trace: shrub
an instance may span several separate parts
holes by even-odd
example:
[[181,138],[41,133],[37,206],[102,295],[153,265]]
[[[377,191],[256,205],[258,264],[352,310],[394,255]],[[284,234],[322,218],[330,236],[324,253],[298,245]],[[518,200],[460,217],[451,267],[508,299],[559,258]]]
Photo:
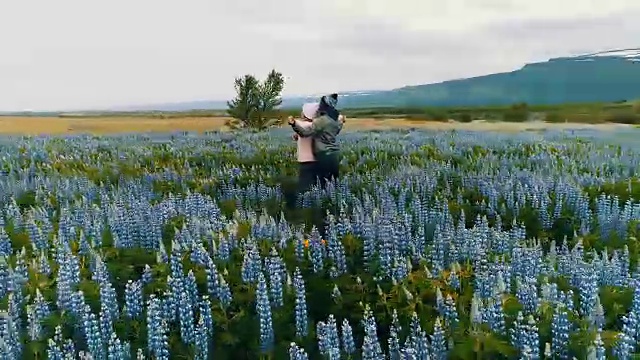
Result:
[[566,118],[559,113],[557,112],[549,112],[547,113],[546,113],[544,121],[550,123],[561,123],[566,121]]
[[457,119],[459,122],[466,123],[472,122],[473,118],[472,117],[469,113],[461,113],[458,117]]
[[528,105],[525,103],[519,103],[513,105],[503,113],[503,121],[512,122],[523,122],[528,120],[529,112]]
[[640,124],[640,115],[632,111],[626,110],[617,110],[619,111],[614,111],[606,115],[605,118],[606,122],[625,124]]
[[426,109],[424,113],[429,120],[440,121],[446,121],[449,119],[449,115],[447,111],[441,109],[437,109],[433,108],[435,109]]

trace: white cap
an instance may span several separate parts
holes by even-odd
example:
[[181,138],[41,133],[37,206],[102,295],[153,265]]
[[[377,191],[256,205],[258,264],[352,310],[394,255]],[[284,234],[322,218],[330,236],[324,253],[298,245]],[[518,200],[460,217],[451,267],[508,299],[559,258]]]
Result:
[[305,117],[309,119],[313,119],[315,118],[318,111],[319,105],[318,103],[305,103],[302,107],[302,113]]

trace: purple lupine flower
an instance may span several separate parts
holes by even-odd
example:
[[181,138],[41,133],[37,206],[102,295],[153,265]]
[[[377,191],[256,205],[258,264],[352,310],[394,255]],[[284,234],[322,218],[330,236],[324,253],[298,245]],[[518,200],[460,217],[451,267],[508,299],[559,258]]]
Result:
[[148,301],[147,312],[147,341],[149,353],[158,359],[169,360],[168,328],[166,320],[162,315],[163,311],[160,299],[156,298],[156,295],[151,295]]
[[605,360],[606,358],[606,350],[604,346],[604,344],[601,337],[601,330],[598,330],[597,334],[596,332],[596,337],[594,341],[593,348],[594,348],[593,353],[593,358],[596,360]]
[[27,305],[26,311],[27,315],[28,331],[30,341],[39,341],[42,335],[43,329],[41,322],[41,320],[35,310],[33,305]]
[[452,268],[452,270],[449,274],[448,282],[450,287],[455,290],[459,290],[460,288],[460,280],[456,271],[455,268]]
[[373,314],[370,309],[366,304],[364,312],[364,317],[362,321],[362,324],[364,328],[365,335],[363,344],[362,349],[362,360],[376,360],[380,359],[384,357],[378,338],[377,333],[377,326]]
[[295,245],[294,250],[297,262],[299,263],[304,261],[305,248],[304,244],[305,240],[303,235],[304,234],[298,233],[295,238]]
[[446,346],[446,340],[443,328],[441,323],[440,318],[436,318],[436,321],[434,327],[434,333],[432,336],[432,342],[431,340],[433,357],[436,360],[444,360],[448,358],[448,354]]
[[219,277],[219,286],[218,297],[223,308],[230,306],[233,299],[233,296],[229,285],[223,277],[221,274]]
[[141,280],[142,281],[142,285],[146,285],[151,283],[153,279],[152,270],[150,266],[145,264]]
[[[56,342],[52,339],[48,339],[47,350],[47,360],[63,360],[65,359],[63,351],[61,349]],[[5,352],[6,356],[11,354],[10,350]]]
[[412,315],[409,337],[406,340],[404,348],[410,348],[415,351],[415,355],[419,358],[427,358],[431,357],[430,348],[426,333],[421,327],[419,319],[415,311]]
[[[195,277],[193,270],[189,270],[188,274],[184,279],[184,290],[188,296],[192,307],[193,308],[197,307],[198,299],[199,297],[197,285]],[[195,323],[195,318],[194,321]]]
[[84,334],[87,342],[88,352],[93,358],[102,358],[104,349],[104,344],[102,340],[102,337],[99,320],[93,312],[92,314],[90,307],[86,304],[84,311]]
[[115,332],[112,332],[108,343],[107,354],[107,360],[126,359],[130,359],[130,349],[128,343],[122,343],[117,336]]
[[100,326],[101,344],[108,344],[110,340],[110,336],[113,331],[113,322],[109,313],[107,306],[103,303],[101,306],[98,318],[99,328]]
[[266,353],[270,352],[274,344],[274,338],[271,309],[266,281],[264,274],[261,270],[258,274],[258,285],[256,293],[256,312],[260,320],[260,347],[262,352]]
[[326,355],[331,359],[340,359],[340,341],[336,321],[334,315],[330,314],[328,319],[324,326],[323,332],[325,337],[322,341],[324,342],[326,350]]
[[388,339],[389,355],[390,360],[401,360],[401,349],[399,335],[401,331],[401,327],[399,321],[396,308],[394,309],[392,315],[392,322],[390,328],[390,334]]
[[304,281],[298,267],[294,273],[295,303],[295,313],[296,335],[299,338],[305,338],[308,334],[308,324],[306,298],[306,293]]
[[207,335],[213,335],[213,325],[214,327],[213,319],[213,315],[211,307],[211,302],[208,296],[205,295],[200,298],[199,304],[199,310],[200,316],[203,320],[203,324],[207,330]]
[[271,258],[267,267],[267,272],[269,276],[269,289],[271,301],[275,309],[284,305],[283,294],[283,284],[282,273],[279,265],[280,259],[276,251],[273,247]]
[[486,312],[487,318],[485,319],[491,329],[498,334],[506,334],[506,329],[504,312],[502,306],[502,300],[499,294],[489,300],[488,304],[488,308]]
[[345,354],[349,356],[353,355],[356,350],[355,342],[354,341],[352,328],[349,323],[347,319],[344,319],[342,323],[341,329],[342,333],[342,348]]
[[207,281],[207,291],[210,297],[218,297],[219,287],[219,276],[216,265],[210,260],[205,268],[206,277]]
[[332,270],[330,274],[334,278],[345,273],[347,271],[345,251],[342,242],[340,241],[336,226],[335,217],[330,214],[327,220],[327,239],[328,256],[333,263]]
[[570,326],[567,308],[562,304],[557,304],[555,310],[552,321],[552,352],[560,359],[569,359],[568,348],[570,330]]
[[5,230],[4,226],[0,226],[0,258],[4,257],[8,257],[14,254],[13,253],[11,242],[8,235]]
[[209,356],[209,331],[205,323],[205,320],[202,315],[201,315],[196,326],[194,337],[194,343],[196,350],[196,360],[207,360]]
[[194,315],[193,306],[190,294],[185,290],[184,290],[179,293],[178,309],[179,315],[179,322],[180,334],[182,341],[186,344],[191,344],[194,342],[195,332],[195,320]]
[[451,295],[447,295],[444,305],[444,310],[446,322],[448,326],[452,329],[456,328],[459,322],[458,314],[455,303]]
[[260,256],[254,244],[248,244],[246,249],[242,266],[242,276],[243,282],[250,284],[256,284],[258,281],[261,263]]
[[2,298],[6,295],[10,288],[12,280],[10,276],[10,268],[6,258],[3,254],[0,258],[0,298]]
[[4,340],[3,342],[4,348],[4,352],[8,358],[13,359],[20,359],[22,351],[20,340],[18,336],[20,330],[12,317],[8,312],[4,311],[0,311],[0,338]]
[[[531,350],[531,354],[525,358],[534,359],[539,359],[539,335],[537,326],[533,315],[529,315],[527,323],[525,326],[525,343],[524,347]],[[523,351],[523,355],[527,351]]]
[[129,280],[125,287],[125,306],[124,310],[125,316],[131,319],[135,319],[141,315],[143,310],[143,299],[142,284],[139,280],[134,282]]
[[514,347],[522,352],[526,344],[526,331],[524,321],[524,316],[522,312],[518,312],[518,314],[513,326],[510,330],[510,335],[511,343]]
[[295,342],[290,343],[289,352],[289,360],[309,360],[308,356],[305,351],[301,348],[297,346]]
[[312,264],[313,272],[317,274],[324,270],[324,256],[325,250],[324,246],[321,241],[319,231],[313,226],[309,242],[309,253],[310,260]]

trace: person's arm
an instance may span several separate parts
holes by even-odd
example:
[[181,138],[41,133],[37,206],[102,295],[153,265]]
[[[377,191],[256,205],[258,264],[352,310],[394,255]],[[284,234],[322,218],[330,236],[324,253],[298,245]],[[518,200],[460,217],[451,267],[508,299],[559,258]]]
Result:
[[319,117],[312,122],[310,127],[302,127],[295,121],[289,122],[295,132],[300,136],[304,137],[308,137],[316,135],[324,131],[325,124],[325,120],[323,117]]
[[345,122],[345,116],[343,115],[339,115],[338,120],[339,124],[339,128],[336,134],[337,136],[341,131]]
[[[298,134],[294,132],[292,135],[292,140],[297,141],[299,137],[299,135]],[[288,123],[291,123],[292,121],[296,122],[299,121],[292,116],[289,116],[288,119]]]

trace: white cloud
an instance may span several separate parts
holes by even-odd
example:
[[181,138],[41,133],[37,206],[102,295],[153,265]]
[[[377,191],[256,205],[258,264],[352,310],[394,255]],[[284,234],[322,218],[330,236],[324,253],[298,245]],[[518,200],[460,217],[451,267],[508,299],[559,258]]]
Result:
[[0,2],[0,110],[80,108],[204,99],[224,99],[233,95],[233,77],[246,73],[262,76],[275,67],[289,77],[286,92],[292,94],[361,89],[388,88],[513,69],[528,61],[543,60],[547,57],[619,47],[634,47],[640,36],[640,24],[635,20],[640,12],[640,3],[620,0],[601,1],[499,0],[474,1],[376,0],[108,0],[22,0]]

